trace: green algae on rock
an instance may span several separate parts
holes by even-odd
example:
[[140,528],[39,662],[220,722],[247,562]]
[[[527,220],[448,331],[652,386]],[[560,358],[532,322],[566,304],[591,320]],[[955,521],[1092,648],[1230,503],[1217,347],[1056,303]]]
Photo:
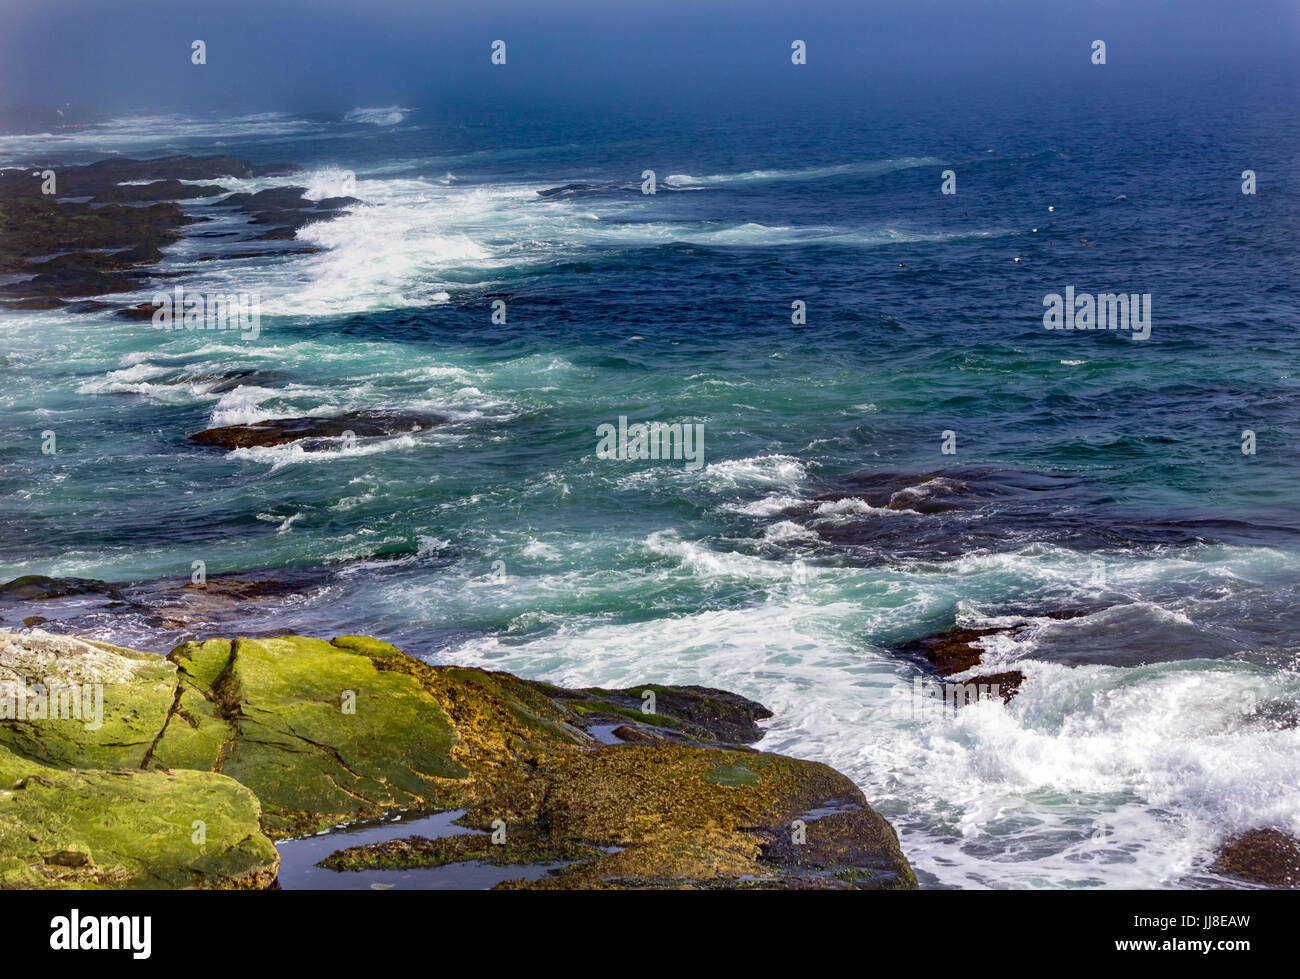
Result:
[[39,765],[0,746],[0,888],[265,888],[274,883],[280,861],[273,844],[260,830],[258,800],[251,791],[229,777],[202,771],[64,770]]
[[917,884],[889,822],[873,811],[851,781],[824,765],[760,753],[675,744],[658,746],[610,745],[588,751],[557,754],[521,779],[502,784],[460,820],[472,828],[495,831],[430,839],[418,836],[338,850],[319,865],[339,871],[434,867],[470,860],[500,865],[563,862],[568,864],[546,878],[503,882],[502,888],[572,889],[725,888],[911,889]]
[[0,633],[0,887],[267,887],[274,882],[280,858],[261,828],[261,808],[254,793],[233,779],[210,771],[143,771],[140,760],[153,741],[172,701],[175,668],[158,656],[96,642],[34,631],[24,635]]
[[[35,630],[24,634],[0,633],[0,681],[102,685],[102,711],[96,723],[24,718],[0,719],[0,782],[9,787],[0,802],[0,842],[7,842],[0,884],[11,886],[269,886],[278,860],[270,840],[400,811],[467,810],[462,822],[474,830],[508,828],[503,843],[481,833],[390,842],[338,852],[325,865],[351,869],[442,865],[471,859],[491,863],[567,864],[548,878],[502,885],[540,887],[916,887],[892,826],[871,809],[851,781],[826,766],[717,742],[756,740],[766,708],[731,693],[699,687],[566,690],[502,673],[455,666],[431,666],[378,639],[358,636],[211,639],[182,644],[165,657]],[[637,743],[603,744],[587,728],[612,718]],[[208,849],[198,852],[187,833],[196,820],[207,825]]]
[[475,861],[501,866],[567,862],[599,856],[602,851],[590,845],[571,841],[552,841],[534,833],[512,834],[497,844],[489,834],[460,834],[431,839],[418,836],[380,842],[337,851],[318,864],[329,869],[341,871],[376,869],[404,869],[443,866],[452,863]]
[[372,817],[393,809],[443,808],[460,800],[460,793],[445,789],[446,781],[462,779],[467,771],[449,756],[456,737],[437,700],[408,679],[378,669],[369,658],[318,639],[290,638],[217,640],[184,644],[168,655],[179,671],[175,701],[147,762],[152,766],[206,768],[225,773],[251,788],[262,802],[264,823],[273,836],[312,831],[343,821]]
[[[851,780],[823,764],[750,751],[669,744],[653,746],[619,745],[556,756],[522,783],[508,785],[467,812],[466,824],[486,829],[496,820],[561,841],[584,842],[611,850],[542,880],[509,882],[500,886],[536,888],[781,887],[909,889],[917,885],[890,823],[873,811]],[[856,871],[852,884],[835,874]]]

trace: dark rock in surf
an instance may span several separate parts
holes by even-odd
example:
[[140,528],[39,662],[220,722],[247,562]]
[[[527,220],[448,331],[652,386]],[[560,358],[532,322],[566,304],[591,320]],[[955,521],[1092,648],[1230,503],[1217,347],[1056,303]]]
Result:
[[[983,629],[955,628],[944,632],[911,640],[899,649],[902,654],[923,662],[931,672],[939,676],[948,676],[969,671],[981,664],[984,650],[977,644],[979,640],[992,635],[1014,634],[1017,630],[1013,628],[987,628]],[[990,696],[999,696],[1003,703],[1008,703],[1016,694],[1025,678],[1021,671],[1002,671],[972,678],[961,682],[982,696],[987,689]]]
[[750,744],[759,740],[764,733],[756,722],[772,716],[772,712],[760,704],[732,692],[701,686],[682,686],[666,687],[654,684],[624,689],[566,689],[538,684],[547,695],[562,701],[592,724],[601,721],[633,721],[642,726],[654,728],[658,739],[667,738],[702,743]]
[[[296,169],[280,164],[260,166],[226,156],[176,156],[149,160],[115,158],[84,166],[49,165],[0,170],[0,272],[26,272],[30,278],[0,287],[0,302],[8,309],[57,309],[65,298],[111,294],[139,289],[145,279],[132,269],[162,261],[162,247],[180,238],[176,228],[211,218],[187,216],[174,201],[210,197],[227,192],[220,185],[184,183],[224,176],[243,178],[288,174]],[[335,198],[319,202],[305,201],[301,188],[276,188],[256,194],[233,194],[223,203],[265,211],[254,215],[254,222],[277,225],[268,238],[290,238],[306,223],[333,217],[353,199]],[[44,195],[46,169],[54,172],[55,194]],[[120,249],[111,255],[91,249]],[[90,311],[80,304],[69,311]],[[155,279],[169,275],[154,271]]]
[[1021,685],[1025,678],[1023,673],[1019,671],[1007,671],[997,673],[977,676],[966,682],[981,692],[987,689],[990,697],[999,696],[1004,704],[1009,703],[1018,692]]
[[156,181],[146,184],[117,184],[99,188],[91,203],[135,203],[149,201],[194,199],[216,196],[229,192],[219,185],[200,185],[186,184],[174,179]]
[[118,600],[122,597],[118,587],[101,580],[70,577],[55,578],[43,575],[26,575],[14,579],[0,586],[0,599],[28,601],[39,601],[78,595],[105,594]]
[[27,271],[29,259],[77,250],[138,247],[146,241],[156,246],[177,240],[175,228],[190,222],[180,207],[172,202],[137,207],[115,204],[94,208],[87,204],[58,202],[46,199],[0,200],[0,271]]
[[1230,840],[1219,849],[1213,869],[1220,873],[1248,881],[1287,889],[1300,889],[1300,840],[1277,829],[1252,829]]
[[303,449],[310,450],[328,447],[325,440],[336,440],[349,434],[358,438],[392,436],[424,430],[446,422],[444,418],[435,415],[402,411],[363,410],[332,417],[308,416],[267,420],[253,424],[228,426],[204,430],[188,437],[197,444],[230,450],[240,448],[274,446],[303,441]]
[[295,237],[297,230],[309,224],[332,219],[344,208],[361,202],[353,197],[336,197],[313,201],[305,197],[306,188],[298,186],[271,188],[254,193],[236,193],[213,203],[212,207],[236,209],[251,216],[250,225],[273,225],[271,230],[257,236],[252,240],[290,240]]
[[37,296],[30,298],[0,301],[0,307],[15,310],[49,310],[62,308],[69,305],[54,296]]
[[11,169],[0,170],[0,199],[41,198],[44,178],[32,175],[54,170],[56,195],[60,198],[95,198],[100,201],[135,202],[155,200],[174,200],[206,196],[223,191],[218,187],[185,185],[181,181],[211,180],[223,177],[248,178],[286,175],[297,172],[298,168],[285,164],[254,165],[246,161],[219,155],[200,157],[179,155],[145,160],[115,157],[82,166],[66,166],[56,162]]
[[1008,631],[994,628],[982,629],[955,628],[943,632],[909,641],[900,649],[905,655],[918,656],[923,659],[940,675],[960,673],[979,665],[985,650],[974,644],[981,638]]

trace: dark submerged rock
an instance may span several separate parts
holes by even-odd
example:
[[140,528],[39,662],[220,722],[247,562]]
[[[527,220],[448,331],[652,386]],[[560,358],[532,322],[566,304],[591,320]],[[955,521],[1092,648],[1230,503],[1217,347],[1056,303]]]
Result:
[[30,601],[46,600],[76,595],[103,594],[120,600],[122,596],[118,587],[101,580],[70,577],[56,578],[43,575],[25,575],[14,579],[0,586],[0,599]]

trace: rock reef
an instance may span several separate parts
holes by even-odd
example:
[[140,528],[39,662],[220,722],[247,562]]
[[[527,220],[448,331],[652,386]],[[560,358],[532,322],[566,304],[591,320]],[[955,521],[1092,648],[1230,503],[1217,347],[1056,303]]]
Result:
[[[175,156],[149,160],[114,158],[83,166],[64,166],[55,162],[0,170],[0,272],[25,276],[0,286],[0,306],[11,309],[66,309],[70,312],[89,312],[108,307],[96,301],[68,302],[75,299],[136,291],[151,281],[188,275],[188,271],[162,273],[153,267],[164,258],[162,249],[180,239],[185,226],[214,219],[206,213],[186,213],[176,201],[212,199],[213,214],[246,215],[248,230],[201,233],[198,237],[236,238],[236,243],[290,241],[305,224],[332,219],[358,200],[349,196],[310,201],[303,186],[275,187],[252,193],[231,193],[217,181],[227,176],[241,179],[284,176],[298,171],[285,164],[258,165],[225,156]],[[265,249],[202,255],[200,261],[262,257],[286,253]],[[154,308],[139,304],[118,310],[129,319],[150,319]],[[310,247],[293,250],[297,253],[320,251]]]
[[190,440],[201,445],[231,450],[239,448],[276,446],[300,441],[305,452],[324,447],[320,440],[335,439],[349,435],[359,438],[399,435],[427,429],[443,423],[443,417],[422,413],[402,411],[363,410],[332,417],[310,416],[264,420],[253,424],[228,426],[203,430],[190,436]]

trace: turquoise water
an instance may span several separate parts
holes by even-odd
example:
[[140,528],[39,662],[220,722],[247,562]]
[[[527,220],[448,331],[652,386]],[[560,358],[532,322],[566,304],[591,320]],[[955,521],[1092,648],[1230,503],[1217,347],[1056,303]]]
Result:
[[[233,191],[300,182],[318,199],[349,190],[363,203],[297,236],[325,251],[291,258],[198,260],[240,248],[230,239],[189,237],[168,249],[164,270],[191,272],[186,289],[260,294],[261,336],[161,331],[105,314],[3,313],[0,400],[0,580],[27,573],[107,578],[147,594],[155,581],[188,579],[192,565],[297,581],[300,592],[239,610],[239,632],[374,633],[434,661],[482,665],[567,684],[702,683],[740,691],[776,711],[761,747],[824,760],[851,775],[894,824],[927,886],[1200,886],[1216,842],[1258,824],[1300,832],[1300,733],[1259,723],[1257,705],[1298,699],[1298,460],[1295,99],[1217,92],[1188,107],[1186,92],[1153,92],[1084,104],[1033,98],[1016,106],[731,106],[614,118],[552,108],[529,113],[397,107],[351,119],[273,114],[231,120],[129,119],[51,136],[0,136],[0,158],[13,162],[213,152],[304,167],[298,177],[219,181]],[[993,643],[989,658],[1028,676],[1011,705],[980,704],[939,722],[899,712],[917,670],[892,651],[908,639],[951,626],[1028,622],[1024,641]],[[185,440],[205,427],[373,408],[435,412],[448,422],[422,432],[304,451],[299,445],[218,453]],[[1152,294],[1152,338],[1044,330],[1043,296],[1066,290]],[[703,425],[705,466],[598,458],[597,427],[620,419]],[[231,623],[170,627],[136,608],[74,605],[55,626],[158,649]],[[219,218],[186,234],[241,230],[239,219]],[[1258,196],[1239,192],[1246,166],[1261,175]],[[939,193],[944,169],[957,172],[957,195]],[[655,169],[660,192],[641,194],[643,170]],[[791,324],[792,301],[807,303],[807,324]],[[56,432],[58,453],[40,454],[43,431]],[[1243,429],[1257,433],[1257,454],[1241,453]],[[495,298],[506,300],[506,323],[490,321]]]

